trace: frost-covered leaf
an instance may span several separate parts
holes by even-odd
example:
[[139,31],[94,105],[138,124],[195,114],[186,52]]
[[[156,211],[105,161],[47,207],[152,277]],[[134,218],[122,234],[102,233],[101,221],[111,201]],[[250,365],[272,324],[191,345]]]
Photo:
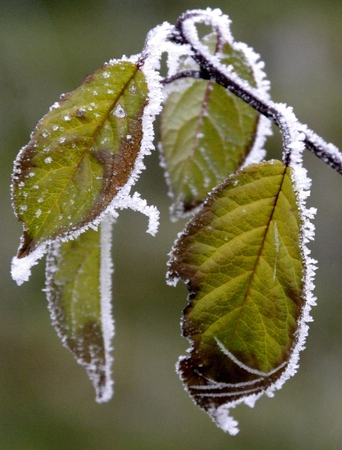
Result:
[[99,232],[92,229],[87,230],[76,239],[66,242],[55,242],[51,244],[47,259],[47,266],[46,271],[48,304],[53,323],[64,345],[73,353],[79,364],[84,366],[96,390],[96,398],[98,402],[108,401],[112,395],[111,365],[112,359],[110,354],[112,337],[114,331],[111,313],[111,276],[112,268],[110,256],[110,223],[102,221]]
[[[221,86],[212,81],[189,79],[185,81],[175,83],[174,87],[167,87],[171,92],[167,97],[162,114],[161,129],[162,156],[173,200],[172,213],[176,217],[188,212],[203,202],[209,191],[231,174],[240,168],[253,148],[257,135],[259,119],[258,113],[251,107]],[[248,59],[246,55],[245,47],[237,46],[233,42],[217,43],[217,35],[213,34],[206,37],[205,41],[212,53],[219,52],[223,64],[232,66],[238,75],[247,81],[253,86],[257,86],[254,67]],[[177,69],[186,68],[187,61]]]
[[229,415],[229,409],[239,403],[244,402],[252,406],[257,398],[265,392],[269,395],[296,371],[296,361],[290,358],[298,354],[298,344],[306,296],[304,277],[306,269],[304,262],[301,237],[302,223],[292,176],[293,170],[277,160],[251,165],[233,175],[213,192],[176,242],[171,258],[168,276],[171,285],[179,278],[186,282],[189,290],[189,305],[184,309],[183,333],[192,344],[190,356],[181,358],[179,362],[179,373],[188,391],[198,405],[206,411],[219,426],[233,434],[237,432],[236,423]]
[[41,243],[60,237],[66,237],[91,223],[103,213],[115,195],[127,182],[132,174],[142,138],[142,116],[147,102],[148,90],[144,74],[136,62],[128,61],[111,61],[92,75],[88,76],[82,85],[74,91],[61,97],[61,101],[52,106],[47,115],[43,117],[32,134],[30,142],[20,152],[15,163],[13,178],[13,201],[17,217],[23,222],[24,232],[21,245],[18,251],[18,259],[27,256]]

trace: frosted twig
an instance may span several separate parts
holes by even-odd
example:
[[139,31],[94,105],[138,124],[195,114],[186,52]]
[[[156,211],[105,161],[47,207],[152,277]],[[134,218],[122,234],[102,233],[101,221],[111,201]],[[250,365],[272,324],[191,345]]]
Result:
[[[210,10],[205,11],[197,10],[189,11],[180,16],[176,24],[174,31],[170,37],[173,42],[183,45],[189,45],[192,52],[192,57],[201,68],[201,78],[210,79],[221,85],[250,105],[261,114],[272,120],[274,124],[280,128],[282,134],[285,151],[284,162],[288,165],[290,161],[291,149],[288,145],[290,143],[289,132],[286,119],[275,103],[265,98],[258,90],[251,87],[246,81],[242,79],[228,67],[221,64],[220,60],[215,55],[211,55],[204,45],[200,41],[196,31],[195,22],[200,22],[212,25],[218,33],[223,32],[220,27],[215,21],[215,17]],[[304,146],[324,162],[337,171],[342,174],[342,153],[333,144],[328,143],[306,126],[298,122],[298,126],[304,134]]]

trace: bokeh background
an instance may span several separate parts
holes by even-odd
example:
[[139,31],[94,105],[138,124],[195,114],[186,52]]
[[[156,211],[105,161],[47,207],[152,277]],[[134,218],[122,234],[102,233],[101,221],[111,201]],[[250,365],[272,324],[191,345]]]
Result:
[[[0,284],[0,449],[8,450],[197,449],[278,449],[342,449],[342,272],[342,177],[312,155],[307,153],[305,160],[313,185],[310,204],[318,207],[316,241],[310,245],[314,257],[320,261],[315,287],[319,305],[313,309],[314,320],[299,371],[273,399],[261,398],[253,409],[241,405],[233,413],[240,422],[241,433],[233,438],[218,430],[208,417],[195,406],[185,392],[174,370],[175,361],[188,347],[187,341],[181,337],[179,324],[182,309],[186,304],[186,290],[183,285],[173,289],[165,284],[167,254],[178,231],[182,229],[183,223],[171,224],[168,215],[169,199],[156,152],[147,160],[148,170],[143,173],[138,188],[149,202],[158,206],[162,215],[161,227],[156,239],[146,234],[146,218],[137,213],[123,211],[115,228],[114,243],[115,270],[114,281],[114,309],[116,324],[114,362],[115,396],[107,405],[95,404],[93,389],[82,368],[78,367],[70,353],[62,346],[50,322],[44,292],[44,261],[35,267],[30,281],[18,288],[9,276],[10,262],[18,247],[21,227],[12,213],[9,188],[12,163],[20,147],[27,143],[30,131],[60,94],[75,89],[90,74],[111,58],[140,52],[148,30],[166,20],[173,23],[183,11],[190,8],[219,7],[233,19],[232,30],[236,39],[246,42],[262,55],[272,86],[272,97],[293,106],[298,117],[326,139],[342,147],[342,2],[338,0],[299,0],[295,1],[257,0],[204,1],[178,0],[58,0],[0,0],[0,11]],[[280,141],[276,134],[267,145],[270,157],[280,157]]]

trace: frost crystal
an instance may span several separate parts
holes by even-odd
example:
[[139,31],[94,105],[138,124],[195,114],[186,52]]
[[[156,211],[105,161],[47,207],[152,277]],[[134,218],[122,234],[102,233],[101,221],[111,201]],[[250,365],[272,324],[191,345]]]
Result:
[[226,406],[228,405],[223,405],[216,409],[213,408],[210,412],[209,410],[209,414],[223,431],[227,432],[231,435],[235,435],[239,432],[238,423],[229,413],[229,407]]
[[306,126],[299,123],[291,108],[283,104],[275,104],[275,108],[281,113],[289,131],[289,141],[288,145],[292,150],[290,158],[290,165],[293,170],[293,181],[297,197],[298,208],[301,213],[302,222],[301,229],[301,248],[305,269],[303,278],[304,284],[303,292],[305,303],[299,322],[297,333],[297,341],[293,349],[286,369],[275,385],[270,387],[265,393],[269,396],[273,396],[275,390],[280,389],[286,380],[295,374],[298,368],[299,354],[305,347],[305,343],[308,332],[308,327],[307,323],[313,320],[310,314],[312,306],[316,305],[316,298],[313,294],[314,286],[314,280],[317,261],[309,256],[311,252],[305,245],[314,238],[314,226],[311,221],[316,213],[316,208],[306,208],[306,200],[310,194],[311,180],[308,178],[306,169],[302,165],[302,155],[305,148],[304,142],[305,136]]
[[46,245],[41,245],[30,254],[24,258],[20,258],[15,257],[12,259],[11,272],[12,279],[19,285],[23,284],[24,282],[28,281],[31,274],[31,268],[38,263],[38,261],[46,252]]
[[105,354],[105,360],[106,364],[104,369],[106,378],[106,383],[100,395],[98,394],[96,399],[99,403],[109,401],[113,394],[113,382],[111,374],[111,369],[113,361],[112,353],[112,345],[111,343],[114,336],[114,325],[111,302],[112,298],[112,281],[113,265],[111,255],[112,229],[113,218],[108,217],[103,220],[100,227],[101,237],[101,257],[100,280],[101,308],[102,329],[103,335]]

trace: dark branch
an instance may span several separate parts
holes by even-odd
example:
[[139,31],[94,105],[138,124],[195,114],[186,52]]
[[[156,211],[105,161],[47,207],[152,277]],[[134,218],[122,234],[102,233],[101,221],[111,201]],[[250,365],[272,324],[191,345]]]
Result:
[[[202,70],[201,78],[208,78],[224,87],[251,106],[261,114],[273,121],[280,129],[282,133],[285,150],[285,163],[289,163],[291,151],[287,146],[290,136],[288,128],[282,119],[282,114],[278,111],[273,103],[263,99],[259,96],[257,91],[249,86],[247,88],[244,81],[239,82],[239,76],[230,77],[227,73],[222,71],[211,62],[187,37],[183,27],[185,21],[191,19],[195,19],[198,14],[190,12],[181,15],[176,24],[174,32],[170,39],[174,42],[182,45],[189,44],[192,51],[192,57]],[[342,155],[335,146],[326,142],[312,131],[305,127],[305,136],[304,143],[307,149],[313,153],[320,159],[338,172],[342,174]]]

